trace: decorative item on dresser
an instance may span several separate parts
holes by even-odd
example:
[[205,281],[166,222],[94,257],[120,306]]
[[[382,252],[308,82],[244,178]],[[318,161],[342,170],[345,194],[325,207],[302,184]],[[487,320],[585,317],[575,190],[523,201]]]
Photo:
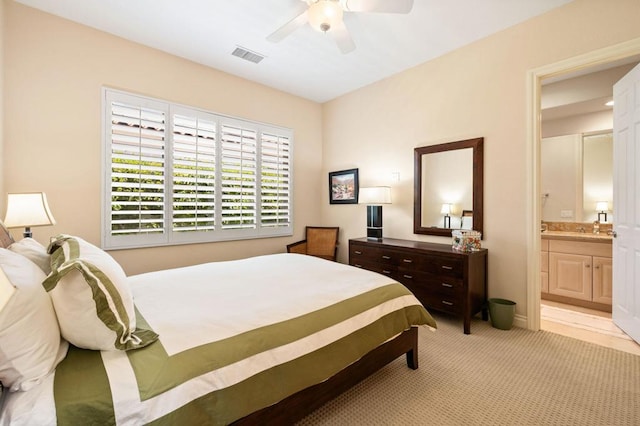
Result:
[[464,334],[470,334],[470,321],[472,316],[482,310],[482,320],[488,320],[487,303],[487,248],[469,252],[463,252],[452,249],[451,245],[431,243],[389,238],[384,238],[379,242],[360,238],[349,240],[349,264],[358,267],[383,274],[402,283],[412,291],[426,308],[463,316]]

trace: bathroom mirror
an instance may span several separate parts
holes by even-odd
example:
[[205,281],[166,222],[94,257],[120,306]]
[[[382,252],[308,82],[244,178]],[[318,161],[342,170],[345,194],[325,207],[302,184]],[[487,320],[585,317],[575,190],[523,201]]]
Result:
[[415,148],[414,153],[414,233],[441,236],[450,236],[453,229],[472,229],[483,233],[483,137],[466,140]]
[[[572,134],[542,139],[541,150],[541,181],[542,203],[542,220],[553,222],[591,222],[598,220],[608,223],[613,223],[613,142],[612,131],[578,134]],[[597,205],[602,202],[606,203],[606,221],[602,213],[599,220]]]

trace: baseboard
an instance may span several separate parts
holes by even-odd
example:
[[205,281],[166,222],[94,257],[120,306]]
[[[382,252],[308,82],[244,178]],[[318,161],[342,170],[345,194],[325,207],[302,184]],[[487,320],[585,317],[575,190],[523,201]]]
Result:
[[526,329],[527,327],[527,317],[522,315],[516,314],[514,317],[513,325],[517,327],[524,328]]

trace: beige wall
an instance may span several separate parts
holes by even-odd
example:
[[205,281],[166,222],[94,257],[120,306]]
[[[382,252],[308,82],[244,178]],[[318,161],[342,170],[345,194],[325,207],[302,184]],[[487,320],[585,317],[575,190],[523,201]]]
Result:
[[[296,97],[61,19],[7,0],[3,0],[6,19],[3,34],[5,42],[5,154],[3,158],[5,191],[45,191],[57,223],[54,227],[34,228],[34,236],[45,244],[51,235],[62,232],[81,236],[98,245],[100,241],[101,182],[101,89],[104,85],[206,109],[220,113],[292,128],[294,132],[294,193],[295,237],[218,243],[118,251],[111,252],[129,274],[215,260],[222,260],[283,251],[286,244],[302,236],[304,224],[321,223],[320,208],[322,141],[322,112],[319,104]],[[19,230],[14,230],[14,236],[19,236]]]
[[580,133],[584,133],[608,130],[613,129],[613,113],[611,109],[607,111],[603,111],[579,115],[553,120],[546,120],[542,123],[542,138]]
[[5,40],[4,32],[5,22],[4,1],[0,1],[0,212],[4,212],[4,206],[6,201],[4,183],[4,152],[3,148],[4,144],[4,130],[3,132],[4,124],[4,79],[4,38]]
[[[324,172],[358,166],[361,185],[387,184],[392,187],[393,204],[384,207],[384,236],[449,243],[448,238],[413,235],[412,231],[413,195],[413,151],[415,147],[482,136],[485,140],[484,224],[485,238],[482,245],[489,249],[489,296],[506,298],[517,301],[517,315],[527,315],[527,167],[527,89],[527,71],[640,36],[640,28],[635,17],[640,16],[640,3],[636,0],[577,0],[565,6],[330,102],[324,104]],[[346,247],[348,238],[362,237],[365,232],[365,211],[363,206],[341,206],[322,203],[325,223],[342,225],[341,243]],[[390,180],[391,172],[400,172],[400,182]],[[343,262],[347,256],[346,248],[339,253]]]

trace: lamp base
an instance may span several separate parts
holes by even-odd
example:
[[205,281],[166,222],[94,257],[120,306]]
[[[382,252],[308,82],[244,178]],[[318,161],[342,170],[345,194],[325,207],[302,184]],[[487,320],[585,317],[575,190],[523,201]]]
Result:
[[367,239],[373,241],[382,241],[382,206],[373,206],[369,205],[371,206],[367,206]]
[[374,241],[378,241],[378,242],[382,241],[383,237],[382,236],[382,228],[367,228],[367,240]]

